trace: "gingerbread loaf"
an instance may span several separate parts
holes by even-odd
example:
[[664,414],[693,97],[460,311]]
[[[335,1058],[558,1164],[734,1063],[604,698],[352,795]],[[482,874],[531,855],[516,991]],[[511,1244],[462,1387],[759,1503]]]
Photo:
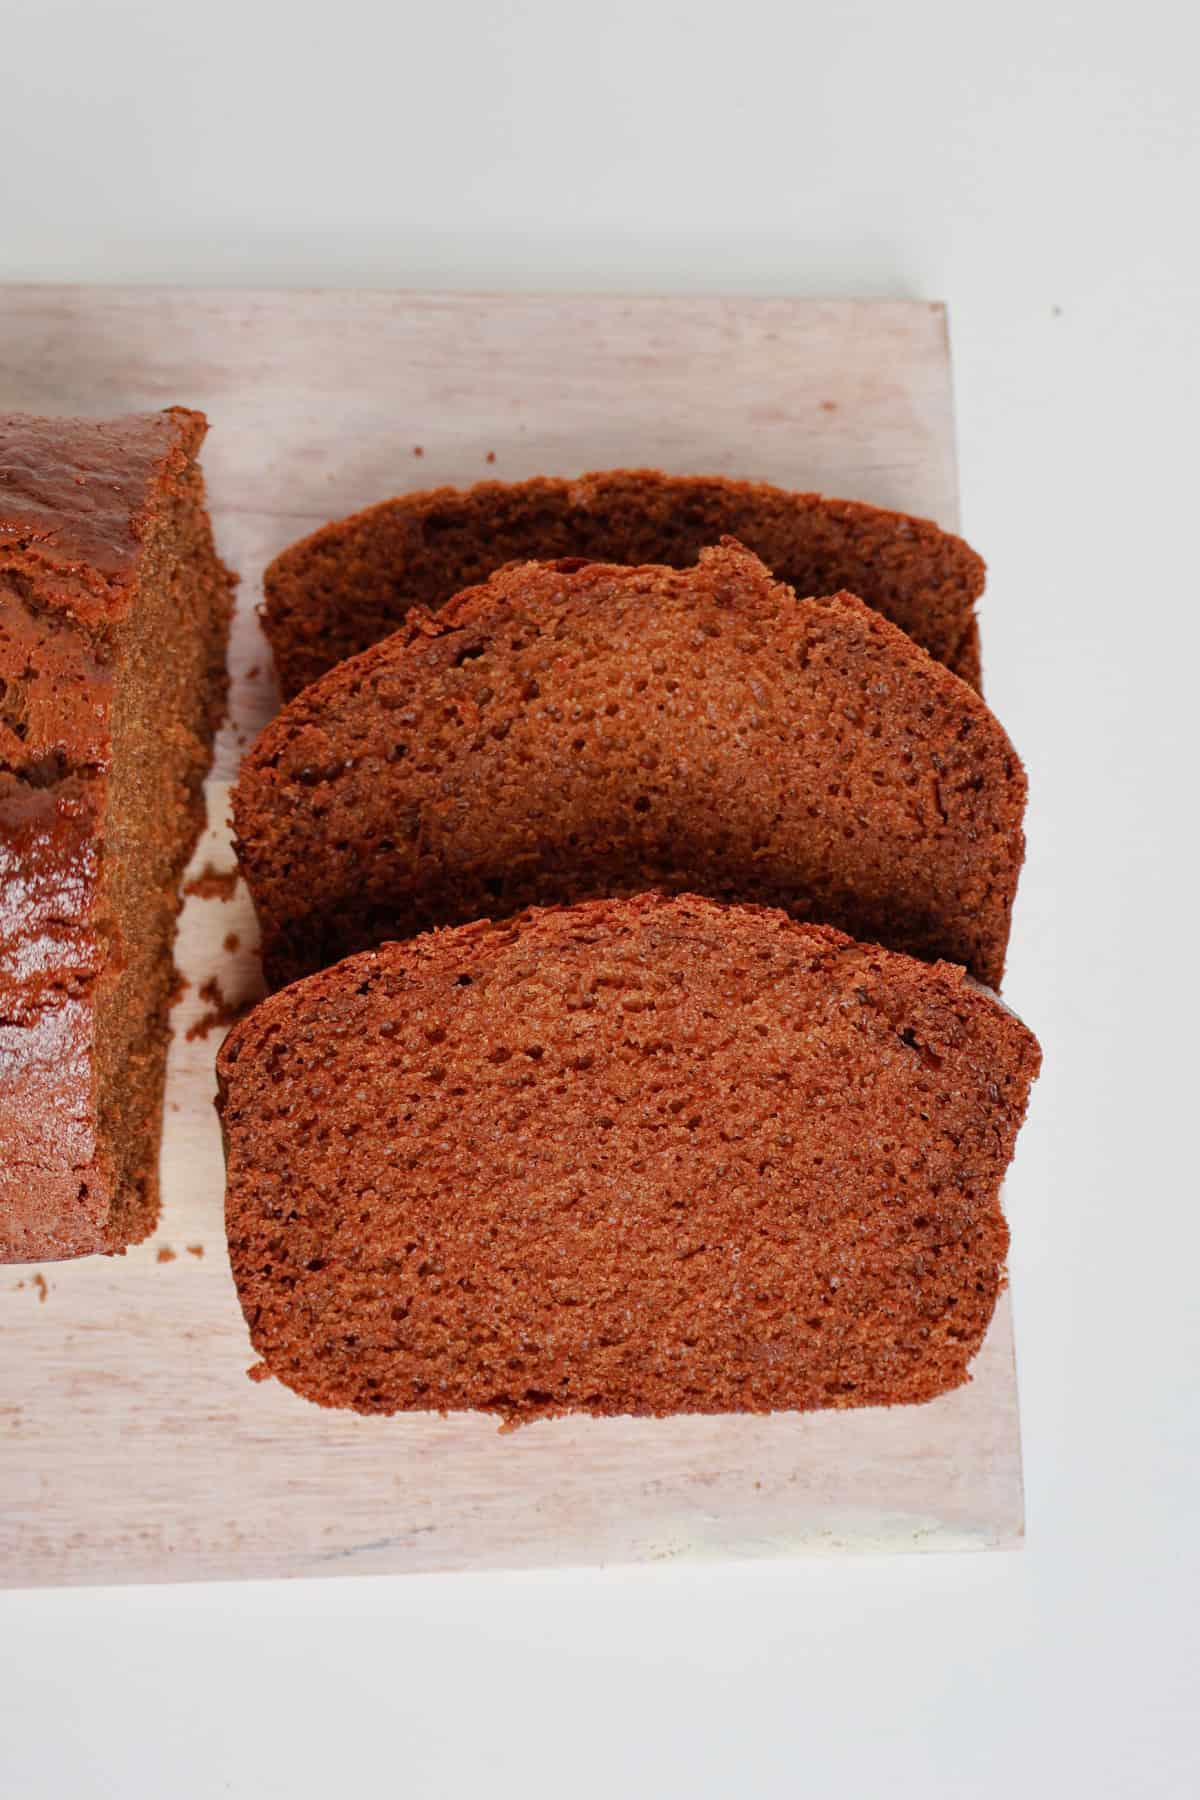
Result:
[[230,1033],[218,1057],[219,1099],[227,1156],[226,1218],[232,1267],[253,1345],[269,1372],[307,1399],[368,1413],[479,1408],[518,1422],[564,1413],[653,1414],[854,1407],[926,1400],[965,1381],[1003,1284],[1008,1234],[998,1195],[1041,1055],[1027,1028],[954,966],[922,964],[765,909],[647,896],[528,913],[505,924],[478,923],[361,954],[270,997]]
[[233,579],[215,555],[197,454],[207,426],[202,415],[174,407],[162,413],[109,420],[10,418],[0,420],[0,1262],[60,1258],[121,1249],[150,1232],[158,1210],[157,1164],[179,878],[203,822],[202,786],[223,701]]
[[509,484],[496,482],[403,495],[326,526],[283,552],[265,571],[263,620],[286,699],[345,659],[395,631],[417,603],[433,611],[507,562],[577,556],[594,561],[690,567],[702,548],[730,534],[754,550],[776,575],[802,595],[852,590],[970,684],[979,687],[979,645],[974,606],[984,588],[985,564],[964,542],[927,521],[864,504],[721,477],[677,477],[645,469],[589,473],[575,480],[540,478]]
[[853,595],[802,601],[731,539],[685,570],[563,562],[514,566],[326,675],[289,704],[248,752],[232,801],[239,860],[260,916],[267,981],[274,987],[387,939],[539,905],[656,888],[773,905],[924,958],[947,958],[998,987],[1023,847],[1024,772],[1008,738],[977,693]]

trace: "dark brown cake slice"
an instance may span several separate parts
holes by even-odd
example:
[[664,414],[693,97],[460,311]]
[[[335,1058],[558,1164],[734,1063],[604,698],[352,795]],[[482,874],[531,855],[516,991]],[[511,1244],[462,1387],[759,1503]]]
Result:
[[475,924],[359,955],[267,999],[226,1040],[217,1063],[227,1159],[226,1217],[233,1271],[254,1347],[274,1375],[307,1399],[363,1411],[484,1409],[516,1421],[568,1412],[652,1414],[845,1407],[926,1400],[965,1381],[1003,1284],[1008,1235],[998,1196],[1041,1053],[1027,1028],[954,966],[922,964],[765,909],[644,896],[527,914],[504,925]]
[[215,555],[197,455],[207,425],[202,414],[177,409],[110,421],[11,417],[0,420],[0,1262],[60,1258],[122,1248],[151,1231],[158,1211],[157,1163],[179,879],[203,820],[202,785],[225,692],[225,652],[234,580]]
[[605,562],[691,566],[702,548],[731,534],[757,553],[774,573],[801,594],[856,593],[976,688],[981,680],[975,604],[984,587],[985,564],[964,542],[924,520],[859,503],[719,477],[676,477],[645,469],[589,473],[575,480],[540,478],[513,484],[485,482],[464,490],[448,488],[401,496],[327,526],[283,552],[265,571],[263,625],[273,649],[284,696],[289,698],[335,664],[397,630],[415,603],[436,610],[463,588],[482,581],[506,562],[574,556]]
[[995,987],[1000,981],[1023,845],[1024,772],[1006,736],[977,694],[854,596],[801,601],[730,540],[685,571],[566,562],[515,566],[324,677],[292,702],[261,736],[245,760],[232,804],[240,861],[259,913],[268,981],[277,986],[356,950],[442,924],[652,887],[776,905],[919,956],[952,959]]

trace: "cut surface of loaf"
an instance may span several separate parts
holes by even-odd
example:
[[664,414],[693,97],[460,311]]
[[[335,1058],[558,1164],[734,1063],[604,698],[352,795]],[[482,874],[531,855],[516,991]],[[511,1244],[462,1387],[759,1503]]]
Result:
[[702,548],[731,534],[758,553],[770,570],[801,594],[825,594],[844,589],[857,593],[973,686],[980,686],[979,645],[974,606],[984,588],[985,564],[967,544],[928,521],[854,502],[721,477],[681,477],[644,469],[588,473],[574,480],[539,478],[517,483],[484,482],[464,490],[445,488],[401,496],[329,525],[284,551],[265,571],[263,621],[287,698],[331,667],[396,630],[416,603],[436,610],[465,587],[479,583],[506,562],[572,556],[612,563],[691,566]]
[[225,650],[234,581],[215,554],[197,455],[207,425],[200,413],[174,410],[107,421],[13,417],[0,420],[0,1261],[43,1260],[121,1248],[151,1231],[158,1211],[158,1153],[178,882],[203,820],[202,786],[225,690]]
[[247,754],[232,801],[239,859],[260,917],[267,980],[275,987],[357,950],[443,924],[652,887],[776,905],[919,956],[957,961],[993,987],[1000,981],[1023,845],[1024,772],[1004,732],[976,693],[853,595],[800,601],[751,554],[729,539],[684,571],[565,562],[514,566],[328,674],[285,707]]
[[233,1272],[254,1348],[279,1380],[310,1400],[369,1413],[477,1408],[522,1421],[567,1412],[653,1414],[848,1407],[926,1400],[965,1381],[1003,1283],[1008,1235],[998,1196],[1041,1053],[1024,1025],[953,966],[928,966],[762,908],[727,908],[700,898],[644,896],[530,913],[503,925],[477,924],[364,953],[267,999],[225,1041],[217,1065],[227,1164],[226,1219]]

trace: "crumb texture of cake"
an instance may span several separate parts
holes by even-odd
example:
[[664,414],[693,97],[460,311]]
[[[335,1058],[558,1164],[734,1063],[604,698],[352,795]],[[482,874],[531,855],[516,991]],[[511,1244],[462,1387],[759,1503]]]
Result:
[[655,1415],[886,1405],[927,1400],[964,1382],[1004,1282],[1008,1233],[998,1197],[1041,1054],[1023,1024],[954,966],[921,964],[767,909],[648,895],[534,912],[500,925],[478,923],[359,955],[267,999],[225,1040],[217,1064],[227,1168],[226,1221],[233,1272],[254,1349],[279,1380],[312,1401],[367,1412],[478,1409],[518,1422],[572,1412]]
[[463,588],[480,583],[506,562],[576,557],[611,563],[691,566],[703,548],[730,534],[759,554],[769,569],[802,596],[849,590],[880,611],[972,686],[981,683],[975,605],[985,586],[985,565],[966,543],[930,522],[864,504],[721,477],[680,477],[645,469],[588,473],[574,480],[537,478],[517,483],[484,482],[464,490],[445,488],[401,496],[329,525],[283,552],[265,571],[263,625],[272,646],[284,697],[290,697],[334,665],[398,629],[414,604],[437,610]]
[[248,752],[232,800],[238,857],[261,922],[266,980],[273,987],[391,938],[543,905],[656,889],[776,906],[920,957],[956,961],[993,988],[1000,984],[1023,847],[1024,771],[1007,737],[978,694],[851,594],[799,601],[746,549],[727,539],[685,571],[562,562],[513,566],[325,676],[287,705]]
[[179,879],[203,824],[202,785],[225,695],[225,655],[234,580],[215,555],[197,453],[207,426],[201,414],[176,408],[111,420],[0,418],[0,1261],[45,1260],[120,1249],[150,1233],[159,1209],[157,1166]]

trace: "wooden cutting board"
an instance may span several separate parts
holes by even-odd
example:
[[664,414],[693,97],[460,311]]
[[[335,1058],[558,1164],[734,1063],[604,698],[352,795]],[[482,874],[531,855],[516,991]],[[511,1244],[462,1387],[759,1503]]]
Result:
[[[219,1025],[202,1035],[213,983],[234,1004],[258,992],[254,919],[244,892],[210,884],[185,907],[178,960],[190,984],[176,1011],[163,1153],[164,1213],[155,1239],[122,1257],[0,1270],[0,1582],[13,1586],[520,1566],[842,1549],[998,1547],[1021,1535],[1022,1491],[1010,1310],[1005,1296],[967,1388],[923,1407],[809,1415],[544,1422],[505,1436],[487,1416],[364,1418],[320,1411],[273,1382],[249,1382],[252,1353],[229,1273],[222,1226],[223,1168],[212,1098]],[[213,425],[204,456],[219,547],[243,578],[231,654],[233,697],[209,792],[209,829],[192,871],[231,869],[225,795],[242,747],[277,704],[269,658],[254,619],[263,564],[283,546],[328,519],[403,489],[623,465],[754,476],[958,522],[951,386],[944,309],[928,303],[231,292],[14,286],[0,291],[0,408],[99,415],[183,403],[205,409]]]

